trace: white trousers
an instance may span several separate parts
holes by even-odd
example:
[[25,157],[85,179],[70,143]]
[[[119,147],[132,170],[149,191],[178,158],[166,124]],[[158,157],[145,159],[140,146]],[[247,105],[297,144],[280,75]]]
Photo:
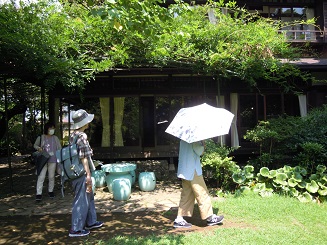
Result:
[[55,183],[55,177],[56,167],[56,163],[47,163],[43,168],[40,173],[37,180],[36,194],[38,195],[42,195],[43,185],[46,176],[47,170],[48,172],[48,182],[49,180],[48,187],[48,192],[53,192]]

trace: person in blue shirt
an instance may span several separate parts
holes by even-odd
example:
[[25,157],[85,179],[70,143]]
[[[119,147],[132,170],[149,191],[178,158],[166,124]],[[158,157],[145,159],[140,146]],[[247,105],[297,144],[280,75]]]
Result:
[[86,172],[86,174],[78,178],[71,181],[74,192],[74,198],[72,206],[72,215],[71,222],[72,220],[71,228],[69,232],[69,237],[80,237],[89,235],[91,229],[99,228],[103,226],[105,222],[97,221],[97,216],[95,207],[94,196],[92,189],[91,171],[94,171],[95,169],[92,159],[93,151],[89,144],[87,137],[84,131],[89,127],[89,123],[94,119],[94,114],[88,114],[85,110],[81,109],[75,112],[72,117],[74,123],[73,127],[74,131],[70,137],[70,143],[72,143],[76,137],[78,137],[76,142],[79,148],[79,156]]
[[184,220],[183,216],[191,217],[193,214],[195,200],[197,201],[201,218],[206,221],[208,226],[216,225],[223,222],[224,216],[222,215],[219,216],[213,213],[211,199],[202,174],[202,169],[200,161],[200,158],[205,149],[205,141],[190,143],[181,140],[180,143],[177,177],[182,179],[182,189],[178,212],[178,213],[173,225],[176,228],[189,228],[193,225]]

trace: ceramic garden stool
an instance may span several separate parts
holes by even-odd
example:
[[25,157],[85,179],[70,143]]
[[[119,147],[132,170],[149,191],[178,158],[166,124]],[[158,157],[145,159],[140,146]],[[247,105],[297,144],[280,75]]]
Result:
[[139,174],[139,178],[138,180],[139,184],[139,188],[143,191],[153,191],[155,189],[156,183],[156,178],[154,172],[142,172]]
[[109,173],[106,177],[106,181],[109,192],[113,193],[113,198],[120,201],[129,199],[131,192],[131,187],[133,182],[133,178],[131,174],[136,168],[136,164],[130,163],[113,163],[109,164],[106,164],[101,167],[103,171]]

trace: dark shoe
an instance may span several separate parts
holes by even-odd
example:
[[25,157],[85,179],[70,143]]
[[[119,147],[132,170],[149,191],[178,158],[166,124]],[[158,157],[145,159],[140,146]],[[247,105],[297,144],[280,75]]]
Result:
[[214,214],[208,222],[207,220],[207,225],[210,226],[216,225],[222,223],[224,219],[224,216],[223,215],[219,216],[218,216]]
[[88,230],[92,229],[99,228],[103,226],[104,222],[98,221],[96,221],[93,225],[89,226],[87,226],[84,228]]
[[174,221],[173,227],[176,228],[191,228],[192,226],[192,224],[187,222],[184,220],[178,222]]
[[69,233],[69,237],[81,237],[86,236],[90,234],[90,231],[89,230],[85,230],[77,231],[70,230]]
[[36,199],[35,197],[36,202],[41,202],[42,198],[42,195],[36,195]]
[[49,192],[48,194],[51,199],[53,199],[55,197],[54,192]]

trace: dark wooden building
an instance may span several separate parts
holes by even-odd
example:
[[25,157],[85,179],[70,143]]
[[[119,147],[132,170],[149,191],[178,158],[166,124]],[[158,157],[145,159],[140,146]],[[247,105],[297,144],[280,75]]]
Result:
[[[216,140],[222,141],[229,146],[240,148],[233,153],[237,156],[250,156],[255,150],[251,144],[243,139],[246,130],[253,128],[259,120],[264,120],[284,114],[296,116],[305,116],[308,110],[314,107],[318,107],[326,103],[327,90],[323,83],[317,83],[308,85],[301,85],[302,95],[287,94],[282,93],[280,89],[269,83],[258,81],[261,93],[246,86],[240,81],[228,81],[210,77],[195,75],[186,70],[174,69],[140,68],[136,69],[119,69],[98,74],[95,81],[90,83],[81,97],[79,94],[70,94],[61,89],[54,90],[50,95],[50,114],[55,118],[59,118],[61,130],[63,137],[69,133],[67,115],[72,111],[82,108],[95,115],[90,134],[90,139],[96,159],[107,159],[111,161],[137,159],[166,159],[174,163],[178,155],[178,139],[166,133],[165,130],[180,108],[199,104],[205,102],[214,106],[226,108],[236,115],[229,134]],[[289,21],[299,19],[316,17],[320,29],[310,26],[296,26],[282,31],[294,45],[300,43],[307,42],[320,53],[319,58],[304,57],[296,63],[302,69],[311,73],[319,80],[324,80],[327,74],[325,25],[327,27],[327,1],[317,0],[267,0],[259,1],[238,1],[240,6],[244,6],[251,11],[258,11],[262,16]]]

